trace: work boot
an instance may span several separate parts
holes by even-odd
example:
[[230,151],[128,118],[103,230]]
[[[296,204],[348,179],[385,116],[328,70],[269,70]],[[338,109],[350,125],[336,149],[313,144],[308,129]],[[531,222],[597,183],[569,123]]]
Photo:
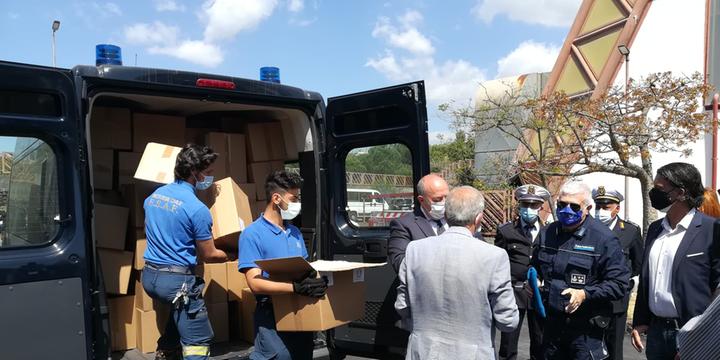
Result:
[[156,350],[154,359],[157,360],[182,360],[182,353],[180,348],[175,348],[177,349],[166,350],[162,350],[160,349]]

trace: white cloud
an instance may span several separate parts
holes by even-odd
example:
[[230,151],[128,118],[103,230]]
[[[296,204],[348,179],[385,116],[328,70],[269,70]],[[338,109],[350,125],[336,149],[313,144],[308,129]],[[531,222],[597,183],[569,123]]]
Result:
[[393,25],[390,19],[386,17],[380,17],[377,22],[372,32],[372,36],[378,38],[383,38],[392,46],[406,50],[418,55],[429,55],[433,54],[435,50],[430,40],[421,33],[416,26],[423,21],[422,15],[416,11],[408,11],[397,19],[400,24],[400,27]]
[[92,7],[99,13],[101,17],[105,18],[113,16],[121,16],[122,12],[120,8],[117,4],[110,2],[104,3],[100,3],[94,2],[96,3],[92,3]]
[[428,134],[428,140],[430,145],[441,144],[451,142],[455,139],[455,133],[452,131],[429,131]]
[[209,0],[204,3],[201,18],[208,23],[204,31],[205,41],[210,42],[231,39],[237,34],[242,31],[253,29],[262,21],[271,16],[278,3],[278,0]]
[[521,43],[519,46],[504,57],[497,61],[498,69],[497,78],[537,72],[547,72],[551,71],[560,51],[560,47],[552,44],[538,43],[531,40]]
[[175,11],[184,12],[186,9],[185,5],[179,4],[174,0],[155,0],[155,7],[157,11],[162,12],[167,12],[165,11],[171,12]]
[[575,18],[581,2],[581,0],[478,0],[477,4],[472,10],[473,15],[486,23],[491,23],[496,16],[501,15],[507,16],[510,20],[532,24],[536,24],[551,27],[566,27],[572,24]]
[[288,10],[292,12],[299,12],[303,10],[304,8],[304,1],[302,0],[289,0],[288,5]]
[[127,42],[132,44],[147,45],[168,44],[170,45],[175,44],[179,34],[179,28],[174,26],[167,25],[159,21],[155,21],[153,24],[139,23],[129,26],[124,29],[124,34]]
[[171,46],[155,46],[148,49],[149,53],[154,54],[160,54],[172,56],[193,63],[208,67],[215,67],[224,61],[222,50],[217,46],[211,43],[207,43],[202,41],[190,40],[185,40],[177,45]]
[[293,18],[289,20],[289,24],[301,27],[306,27],[311,25],[317,21],[318,19],[319,18],[315,17],[311,19],[297,19]]

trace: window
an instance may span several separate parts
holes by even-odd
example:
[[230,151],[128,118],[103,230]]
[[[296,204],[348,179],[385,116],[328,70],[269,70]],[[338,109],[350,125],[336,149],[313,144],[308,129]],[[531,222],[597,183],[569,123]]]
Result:
[[346,180],[346,201],[345,206],[350,224],[356,227],[387,227],[392,220],[406,213],[413,211],[413,188],[412,159],[410,150],[402,143],[352,149],[345,158]]
[[5,248],[11,247],[41,245],[49,243],[56,235],[59,228],[59,217],[57,173],[56,159],[52,150],[49,145],[38,139],[21,137],[6,137],[0,136],[0,247]]

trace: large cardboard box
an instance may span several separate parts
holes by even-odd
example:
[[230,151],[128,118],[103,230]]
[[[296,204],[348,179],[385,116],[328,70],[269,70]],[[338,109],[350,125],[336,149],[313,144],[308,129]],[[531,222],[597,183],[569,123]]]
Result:
[[204,263],[196,265],[196,271],[197,275],[203,278],[205,282],[205,286],[203,290],[203,296],[206,304],[227,302],[228,296],[228,279],[226,265],[225,263]]
[[208,316],[214,333],[213,342],[218,343],[227,342],[229,339],[229,313],[228,302],[223,302],[219,303],[214,303],[210,304],[206,303],[206,307],[208,312]]
[[238,260],[226,263],[227,277],[228,287],[227,285],[228,297],[228,301],[242,301],[242,290],[248,287],[247,281],[244,273],[241,273],[238,268]]
[[271,141],[268,141],[269,151],[269,160],[284,160],[287,158],[285,144],[282,127],[280,122],[269,122],[265,124],[265,132],[268,136]]
[[229,174],[228,174],[237,184],[247,183],[247,165],[246,142],[244,134],[228,134],[227,139],[227,167]]
[[170,309],[167,305],[163,305],[158,311],[144,311],[140,309],[135,309],[136,323],[136,335],[137,349],[144,353],[148,353],[155,352],[157,348],[157,341],[165,329],[166,324],[169,318]]
[[251,182],[256,184],[256,200],[266,200],[265,187],[266,179],[270,173],[276,170],[282,170],[284,167],[284,161],[270,161],[268,162],[258,162],[249,164],[248,169],[248,174]]
[[343,325],[362,317],[364,313],[365,291],[365,270],[372,267],[383,266],[385,263],[375,264],[340,261],[326,261],[320,260],[310,264],[301,257],[281,258],[255,261],[259,267],[270,274],[271,279],[279,281],[292,281],[301,279],[308,271],[316,270],[320,276],[326,276],[329,280],[327,294],[320,299],[292,294],[272,296],[272,300],[277,330],[282,331],[323,331]]
[[252,206],[252,214],[254,219],[256,219],[264,212],[268,203],[267,199],[262,201],[255,201]]
[[248,197],[236,183],[230,178],[225,178],[214,183],[212,187],[203,194],[203,200],[210,209],[213,220],[213,226],[212,231],[216,246],[223,249],[236,250],[238,246],[239,233],[252,223],[253,219]]
[[134,131],[133,142],[133,152],[141,152],[145,150],[146,146],[149,142],[155,142],[180,147],[185,146],[185,118],[181,117],[164,115],[135,113],[133,116],[133,127]]
[[285,149],[285,144],[281,126],[279,122],[263,122],[261,123],[251,123],[247,124],[245,134],[247,137],[247,146],[249,154],[249,159],[254,162],[264,162],[272,160],[283,160],[286,158]]
[[97,248],[97,251],[102,269],[105,286],[107,293],[122,295],[128,294],[128,290],[132,269],[133,252]]
[[93,149],[92,153],[93,169],[93,188],[97,190],[113,190],[113,184],[114,154],[112,149]]
[[147,239],[143,238],[136,240],[135,253],[134,260],[134,264],[133,268],[136,270],[143,270],[145,263],[144,258],[144,254],[147,248]]
[[131,114],[129,109],[125,108],[98,107],[93,108],[90,124],[90,134],[92,148],[100,148],[124,150],[128,150],[132,148],[131,125]]
[[128,209],[124,207],[95,203],[94,210],[94,220],[96,243],[98,247],[109,249],[125,250],[126,233],[128,221]]
[[117,153],[118,172],[117,174],[118,182],[118,187],[127,184],[131,184],[135,182],[133,178],[135,172],[140,162],[143,153],[135,152],[121,152],[123,151]]
[[111,334],[111,351],[118,351],[132,349],[136,347],[136,334],[134,318],[134,296],[124,296],[120,297],[107,299],[109,310],[109,315]]
[[228,139],[226,133],[216,132],[210,132],[205,135],[205,145],[209,146],[211,149],[219,155],[213,165],[214,170],[213,175],[216,179],[221,179],[227,177],[229,173],[228,170]]
[[177,156],[183,148],[159,143],[149,142],[145,148],[140,162],[133,178],[157,183],[168,184],[174,181],[174,172]]
[[253,344],[255,336],[254,329],[254,314],[256,307],[256,300],[255,296],[249,288],[243,289],[242,295],[243,301],[239,302],[240,310],[241,314],[242,338],[247,343]]
[[141,181],[134,184],[126,184],[121,187],[121,191],[125,205],[129,210],[129,226],[131,229],[140,228],[144,228],[144,201],[160,186],[159,184]]
[[257,200],[257,185],[254,183],[238,183],[238,185],[242,190],[248,197],[248,199],[251,203]]

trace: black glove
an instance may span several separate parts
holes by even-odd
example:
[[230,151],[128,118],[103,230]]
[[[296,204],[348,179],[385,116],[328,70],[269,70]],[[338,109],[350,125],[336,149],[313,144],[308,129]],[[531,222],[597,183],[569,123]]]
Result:
[[323,277],[319,278],[316,278],[316,272],[313,271],[301,280],[299,281],[293,282],[293,289],[294,293],[305,296],[319,298],[325,295],[327,288],[327,279]]

